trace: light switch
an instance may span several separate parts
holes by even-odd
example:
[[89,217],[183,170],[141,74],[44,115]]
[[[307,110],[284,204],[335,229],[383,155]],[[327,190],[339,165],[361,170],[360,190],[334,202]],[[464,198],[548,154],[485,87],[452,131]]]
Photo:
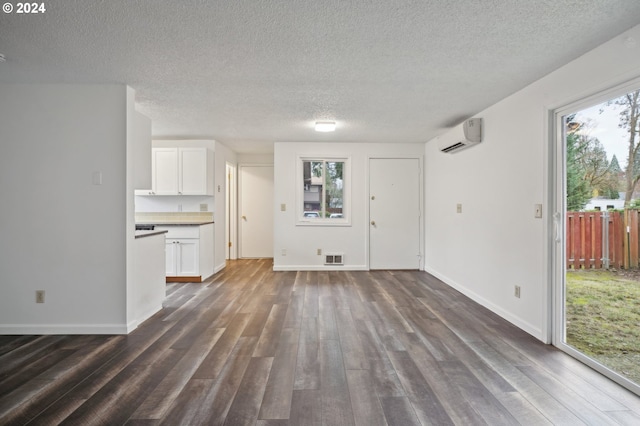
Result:
[[285,205],[284,203],[280,205],[280,209],[282,212],[286,211],[286,203]]
[[458,213],[462,213],[462,204],[458,203],[456,207],[456,212]]

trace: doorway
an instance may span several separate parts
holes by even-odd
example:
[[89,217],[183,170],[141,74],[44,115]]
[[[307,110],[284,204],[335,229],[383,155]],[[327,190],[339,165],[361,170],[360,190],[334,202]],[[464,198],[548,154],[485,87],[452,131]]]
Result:
[[239,258],[273,258],[273,229],[274,225],[273,214],[273,196],[274,170],[273,165],[239,165],[239,234],[240,248]]
[[420,234],[421,203],[420,188],[420,160],[416,158],[369,158],[370,179],[369,204],[369,265],[370,269],[420,269],[421,265]]
[[640,123],[640,81],[556,110],[553,114],[555,174],[553,257],[553,344],[593,368],[636,393],[640,394],[640,288],[640,228],[639,224],[640,190],[640,135],[637,128]]

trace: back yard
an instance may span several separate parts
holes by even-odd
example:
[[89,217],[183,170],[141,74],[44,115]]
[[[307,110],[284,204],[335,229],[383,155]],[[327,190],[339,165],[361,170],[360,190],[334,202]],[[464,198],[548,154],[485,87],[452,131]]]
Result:
[[608,367],[618,372],[637,383],[640,383],[640,274],[636,271],[577,270],[567,271],[566,292],[566,321],[567,343]]

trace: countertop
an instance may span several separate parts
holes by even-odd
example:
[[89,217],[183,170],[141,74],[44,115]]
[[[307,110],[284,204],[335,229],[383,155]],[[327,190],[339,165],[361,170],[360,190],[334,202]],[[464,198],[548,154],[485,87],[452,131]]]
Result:
[[155,235],[164,234],[168,232],[165,230],[136,230],[135,233],[135,239],[140,238],[147,237]]
[[213,224],[215,221],[174,221],[176,222],[170,221],[147,221],[143,222],[137,222],[136,225],[143,225],[166,226],[197,226],[209,224]]

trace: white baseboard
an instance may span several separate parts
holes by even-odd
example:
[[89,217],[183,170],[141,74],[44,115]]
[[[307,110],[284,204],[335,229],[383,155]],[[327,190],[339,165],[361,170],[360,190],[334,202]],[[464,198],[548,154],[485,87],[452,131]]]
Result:
[[448,277],[437,272],[429,268],[425,267],[425,272],[427,272],[463,294],[501,317],[539,340],[544,341],[544,336],[541,329],[523,320],[517,316],[507,311],[496,305]]
[[123,335],[128,334],[128,324],[122,324],[52,324],[0,324],[0,335]]
[[[132,321],[127,325],[127,335],[133,331],[141,324],[161,310],[163,308],[161,304],[153,308],[141,315],[139,318]],[[99,333],[94,333],[97,334]]]
[[328,265],[275,265],[273,267],[273,271],[367,271],[369,270],[368,266],[364,265],[344,265],[342,266]]

